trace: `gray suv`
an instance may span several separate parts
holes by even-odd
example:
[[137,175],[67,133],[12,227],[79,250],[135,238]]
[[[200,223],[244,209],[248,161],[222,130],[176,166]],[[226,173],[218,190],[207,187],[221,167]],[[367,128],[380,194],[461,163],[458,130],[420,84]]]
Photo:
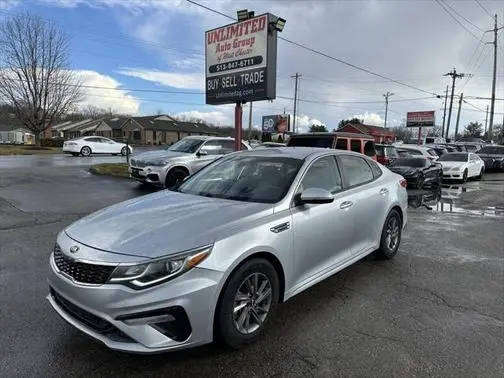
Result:
[[[130,177],[140,182],[168,188],[172,188],[188,176],[196,172],[213,161],[235,150],[234,145],[234,139],[227,137],[191,136],[182,139],[165,150],[146,152],[135,156],[131,158],[129,168]],[[242,150],[246,150],[250,149],[246,144],[242,142]]]

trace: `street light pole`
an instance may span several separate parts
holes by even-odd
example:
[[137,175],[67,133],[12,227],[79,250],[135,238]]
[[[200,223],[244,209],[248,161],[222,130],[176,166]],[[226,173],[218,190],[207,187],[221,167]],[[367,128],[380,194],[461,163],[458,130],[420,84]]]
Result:
[[293,132],[295,133],[297,132],[296,127],[296,112],[297,100],[298,84],[298,80],[302,75],[301,76],[298,72],[294,75],[290,77],[295,78],[295,85],[294,104],[294,109],[293,114],[294,112],[293,119]]

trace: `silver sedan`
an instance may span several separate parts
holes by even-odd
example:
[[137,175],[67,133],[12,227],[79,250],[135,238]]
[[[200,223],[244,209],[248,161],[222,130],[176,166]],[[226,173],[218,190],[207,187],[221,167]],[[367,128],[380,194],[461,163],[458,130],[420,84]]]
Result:
[[407,197],[405,180],[365,156],[347,151],[286,147],[233,153],[207,166],[181,184],[176,191],[162,191],[114,205],[75,222],[60,233],[50,258],[49,294],[47,298],[55,310],[69,323],[113,349],[133,352],[148,353],[185,348],[212,342],[215,337],[226,345],[237,348],[256,340],[273,317],[278,305],[371,253],[390,259],[397,253],[407,218]]

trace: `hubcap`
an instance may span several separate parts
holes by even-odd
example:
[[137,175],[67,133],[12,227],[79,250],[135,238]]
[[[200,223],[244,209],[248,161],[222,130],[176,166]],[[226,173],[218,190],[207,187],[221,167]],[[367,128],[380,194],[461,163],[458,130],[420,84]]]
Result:
[[387,233],[386,242],[387,248],[392,251],[397,247],[399,240],[399,235],[400,231],[399,226],[399,222],[397,218],[396,217],[392,217],[388,222],[386,232]]
[[253,273],[246,278],[241,284],[235,296],[233,311],[233,318],[236,329],[243,334],[249,334],[259,329],[265,320],[270,310],[272,298],[272,289],[271,284],[267,276],[261,273]]

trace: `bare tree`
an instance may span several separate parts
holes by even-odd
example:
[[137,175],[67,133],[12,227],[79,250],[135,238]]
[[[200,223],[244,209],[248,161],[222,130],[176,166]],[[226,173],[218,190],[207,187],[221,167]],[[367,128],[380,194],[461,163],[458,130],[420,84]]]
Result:
[[69,60],[69,42],[66,34],[53,24],[29,13],[25,13],[13,16],[0,25],[0,101],[12,106],[17,117],[23,122],[24,126],[35,134],[36,145],[39,145],[42,132],[49,128],[54,121],[73,109],[82,98],[82,94],[80,82],[76,73],[70,69]]

